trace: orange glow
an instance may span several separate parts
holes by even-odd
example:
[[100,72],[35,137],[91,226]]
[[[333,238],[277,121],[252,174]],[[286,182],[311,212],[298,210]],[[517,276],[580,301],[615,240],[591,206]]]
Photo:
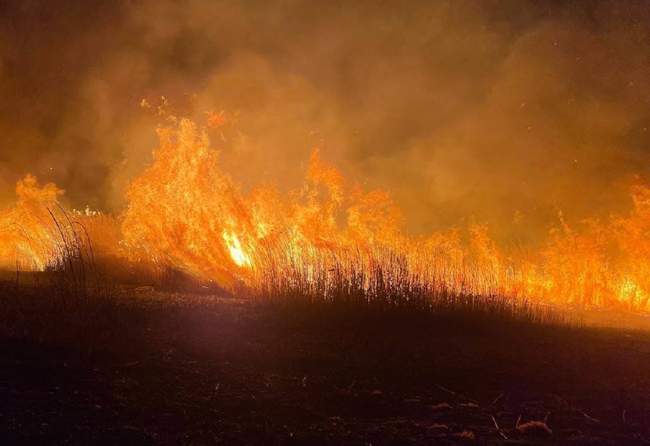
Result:
[[53,184],[47,184],[41,187],[34,176],[28,175],[23,179],[17,182],[16,189],[17,200],[15,206],[7,209],[0,215],[0,264],[6,268],[16,268],[42,270],[56,257],[57,235],[50,212],[57,212],[58,198],[63,192]]
[[[338,287],[357,286],[369,295],[378,294],[386,287],[428,293],[499,295],[571,307],[622,308],[649,311],[650,285],[650,187],[636,184],[631,191],[633,205],[629,213],[602,221],[590,220],[572,228],[562,220],[536,248],[525,251],[500,246],[490,237],[488,227],[477,225],[414,238],[404,232],[401,211],[384,190],[367,191],[345,179],[339,171],[323,161],[317,149],[312,152],[302,187],[285,195],[272,186],[258,187],[245,194],[220,166],[218,150],[211,148],[205,129],[184,118],[158,130],[160,143],[151,166],[133,180],[127,194],[127,208],[118,219],[90,212],[70,213],[83,225],[97,252],[159,267],[171,267],[231,289],[240,284],[257,293],[270,294],[289,285],[322,294],[325,298]],[[60,235],[50,213],[59,206],[61,191],[51,184],[41,186],[29,175],[17,184],[17,204],[0,214],[0,260],[4,268],[44,269],[60,256]],[[224,114],[209,115],[208,126],[222,126]]]

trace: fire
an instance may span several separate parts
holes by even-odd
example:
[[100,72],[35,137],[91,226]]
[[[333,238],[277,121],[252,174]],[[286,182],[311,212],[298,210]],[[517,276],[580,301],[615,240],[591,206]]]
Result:
[[59,200],[65,192],[52,183],[41,186],[34,176],[27,175],[16,184],[16,204],[0,212],[0,268],[41,271],[59,266],[61,262],[68,260],[70,256],[84,255],[95,256],[94,249],[98,256],[118,256],[120,236],[113,218],[87,208],[82,211],[65,209]]
[[58,237],[51,213],[57,211],[58,197],[64,192],[51,183],[40,186],[35,177],[28,175],[23,179],[17,182],[16,189],[17,200],[15,206],[7,209],[0,215],[0,264],[5,268],[22,268],[38,270],[42,270],[56,258]]
[[382,295],[385,289],[402,290],[411,294],[496,295],[574,307],[615,307],[649,311],[650,292],[650,187],[638,184],[631,188],[632,206],[629,213],[604,220],[593,219],[571,227],[562,220],[536,248],[524,251],[497,244],[490,236],[488,227],[478,225],[431,234],[427,237],[411,237],[404,230],[403,217],[397,205],[384,190],[366,190],[346,179],[337,169],[324,162],[318,150],[312,151],[303,186],[284,195],[272,186],[257,187],[245,194],[221,167],[218,150],[211,148],[206,129],[224,125],[226,114],[208,116],[208,127],[204,128],[187,119],[171,120],[169,125],[158,129],[160,144],[149,167],[130,183],[125,211],[116,218],[90,212],[68,212],[70,223],[57,226],[56,212],[63,192],[51,183],[41,187],[31,175],[17,183],[17,203],[0,214],[0,262],[4,268],[45,269],[63,255],[61,242],[73,237],[66,233],[68,226],[81,226],[98,255],[116,257],[128,262],[181,270],[204,280],[212,280],[227,288],[242,284],[259,294],[271,294],[287,287],[305,290],[327,297],[333,293],[361,289],[365,299]]
[[243,250],[240,242],[238,238],[235,234],[227,232],[223,232],[223,238],[228,248],[231,257],[237,266],[243,267],[246,266],[248,267],[251,266],[251,262],[250,258]]

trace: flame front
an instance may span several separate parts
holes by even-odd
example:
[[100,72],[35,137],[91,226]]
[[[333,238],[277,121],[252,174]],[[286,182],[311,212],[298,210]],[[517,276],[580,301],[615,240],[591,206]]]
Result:
[[[431,234],[427,237],[410,237],[404,232],[401,211],[384,190],[367,191],[345,180],[339,171],[323,162],[317,149],[312,152],[303,186],[285,195],[272,186],[255,188],[245,195],[219,165],[218,151],[210,147],[206,130],[185,118],[158,130],[160,143],[151,166],[132,181],[127,193],[127,207],[119,218],[75,212],[73,220],[88,229],[95,251],[136,263],[181,270],[201,279],[214,281],[229,289],[240,283],[259,293],[270,294],[284,288],[296,288],[325,296],[343,290],[362,290],[366,299],[388,288],[422,294],[435,293],[498,295],[568,306],[611,308],[615,307],[649,311],[650,290],[650,188],[639,184],[631,189],[633,206],[628,214],[601,221],[593,219],[573,228],[562,221],[536,248],[524,252],[500,246],[489,236],[488,228],[478,225]],[[58,207],[61,191],[51,184],[41,187],[31,175],[17,184],[17,204],[0,215],[0,260],[5,268],[21,263],[21,268],[43,269],[61,254],[60,237],[52,221],[51,210]],[[222,125],[223,115],[213,118],[210,125]]]

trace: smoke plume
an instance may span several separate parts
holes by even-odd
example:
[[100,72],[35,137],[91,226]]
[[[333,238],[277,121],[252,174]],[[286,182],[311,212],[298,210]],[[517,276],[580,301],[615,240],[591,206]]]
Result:
[[202,120],[209,112],[224,110],[232,124],[210,136],[231,176],[245,186],[271,181],[290,188],[302,178],[311,147],[319,146],[322,156],[340,167],[355,182],[388,190],[403,209],[411,230],[418,232],[444,227],[469,219],[490,222],[501,236],[526,238],[544,230],[560,209],[570,219],[605,214],[629,207],[627,187],[636,175],[647,179],[650,154],[650,8],[640,1],[409,1],[211,1],[133,0],[91,2],[87,1],[0,1],[0,182],[3,201],[12,198],[15,181],[27,172],[60,185],[71,204],[121,212],[125,185],[151,161],[151,151],[156,145],[156,116],[138,106],[143,98],[156,105],[163,95],[181,114]]

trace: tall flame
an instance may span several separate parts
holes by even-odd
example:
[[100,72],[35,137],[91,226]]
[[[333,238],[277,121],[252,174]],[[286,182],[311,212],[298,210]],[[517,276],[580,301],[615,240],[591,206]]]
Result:
[[[227,288],[240,284],[266,294],[287,285],[326,294],[332,287],[356,286],[374,293],[387,286],[419,291],[511,296],[562,305],[630,308],[650,311],[650,187],[638,184],[631,188],[632,206],[629,213],[604,220],[591,219],[572,228],[562,220],[536,248],[525,251],[500,246],[489,235],[488,227],[478,225],[431,234],[426,237],[412,237],[404,232],[401,211],[386,192],[379,190],[368,191],[347,181],[340,172],[322,160],[317,149],[312,152],[303,186],[284,195],[272,186],[258,187],[245,194],[221,167],[218,151],[210,147],[206,130],[188,119],[182,119],[157,130],[161,141],[150,167],[132,181],[127,193],[127,207],[118,220],[102,215],[75,214],[75,218],[84,226],[98,251],[132,261],[182,270],[199,278],[214,281]],[[0,264],[9,268],[19,262],[23,268],[44,269],[57,254],[57,235],[50,211],[59,206],[61,191],[52,184],[41,186],[29,175],[17,184],[17,203],[0,214]],[[226,115],[211,116],[209,125],[222,125]]]

